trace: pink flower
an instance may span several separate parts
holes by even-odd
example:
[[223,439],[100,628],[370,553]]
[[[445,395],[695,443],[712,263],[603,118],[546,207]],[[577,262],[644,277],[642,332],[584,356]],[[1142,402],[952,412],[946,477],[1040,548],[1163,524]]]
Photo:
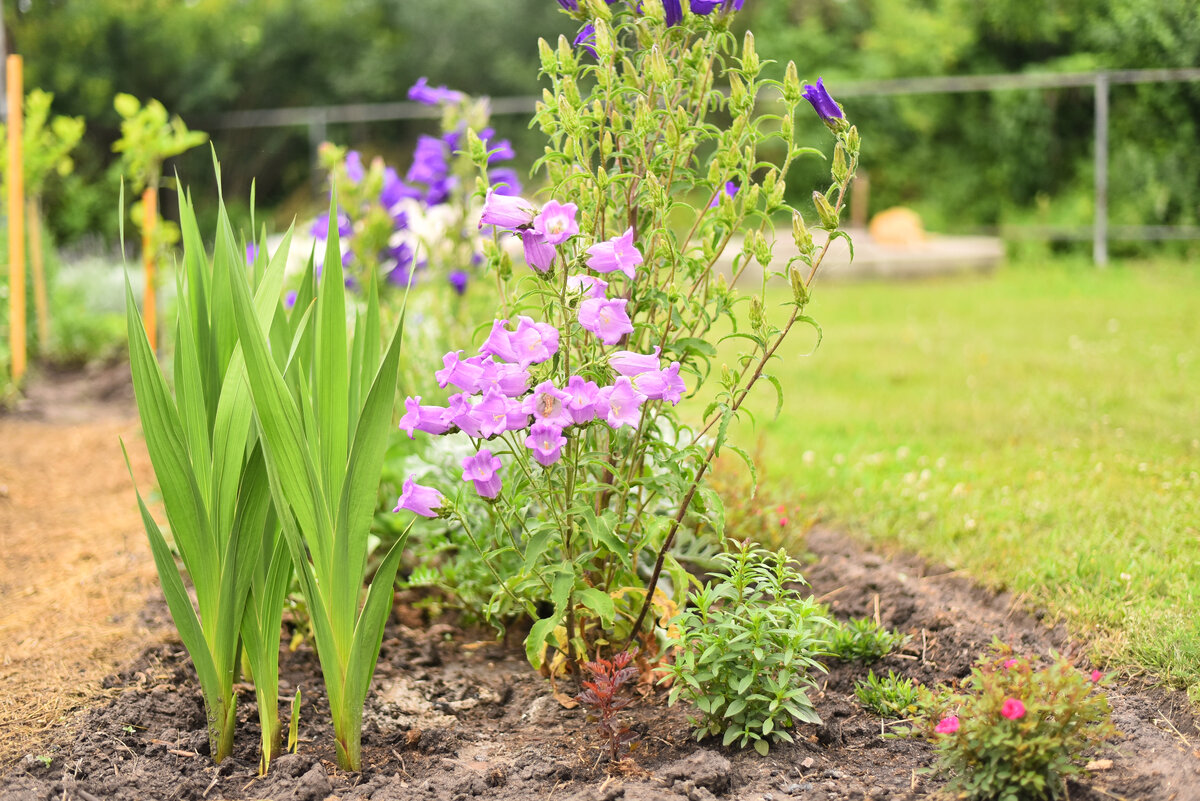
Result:
[[631,226],[620,236],[594,245],[586,251],[588,256],[588,267],[598,272],[605,273],[621,271],[630,279],[635,278],[635,268],[643,263],[643,256],[633,243],[634,232]]
[[1011,669],[1017,665],[1017,659],[1014,658],[1010,658],[1003,663],[1004,669]]
[[552,324],[540,323],[526,316],[519,316],[516,330],[511,339],[517,362],[522,368],[549,360],[559,350],[559,332]]
[[576,220],[577,206],[573,203],[561,204],[554,200],[550,200],[533,221],[533,230],[544,237],[546,242],[552,245],[560,245],[579,232],[578,224]]
[[660,370],[660,361],[659,356],[660,348],[656,346],[653,354],[645,354],[624,350],[614,352],[608,358],[609,364],[619,375],[633,377],[646,372]]
[[584,274],[580,274],[567,277],[567,288],[569,292],[581,294],[588,298],[596,298],[605,299],[608,283],[596,277]]
[[613,429],[618,429],[623,426],[637,427],[640,422],[640,407],[646,401],[646,396],[635,389],[628,377],[620,377],[613,386],[601,388],[597,393],[596,412],[598,416],[603,416]]
[[493,321],[491,332],[481,347],[481,354],[490,355],[504,362],[517,362],[518,360],[512,340],[513,334],[507,329],[508,321],[497,319]]
[[478,429],[486,439],[504,432],[524,429],[528,424],[528,413],[524,411],[523,404],[506,397],[496,389],[489,389],[484,395],[482,401],[471,409],[470,415],[478,424]]
[[580,304],[578,318],[580,325],[586,330],[597,335],[605,345],[615,345],[625,335],[633,332],[633,327],[625,309],[627,301],[623,299],[617,300],[587,299]]
[[596,414],[597,395],[599,388],[595,382],[585,380],[580,376],[576,375],[569,378],[566,389],[569,399],[566,403],[566,407],[574,424],[588,423],[594,419]]
[[1098,670],[1093,670],[1090,676],[1090,681],[1095,683],[1099,683],[1103,677],[1102,671]]
[[686,387],[679,375],[680,364],[674,361],[667,369],[651,371],[639,374],[633,378],[633,383],[636,389],[652,400],[665,400],[674,405],[679,402]]
[[446,353],[443,357],[443,369],[435,372],[434,376],[437,381],[439,387],[444,388],[450,383],[465,391],[470,393],[479,392],[483,370],[480,366],[460,358],[461,350]]
[[495,456],[487,449],[481,449],[475,455],[462,459],[463,475],[463,481],[472,481],[477,492],[481,497],[490,499],[497,497],[501,489],[501,480],[498,473],[502,465],[501,460]]
[[554,246],[550,243],[544,235],[532,229],[528,229],[520,232],[523,245],[525,258],[530,267],[544,273],[552,266],[556,253]]
[[531,428],[525,444],[533,453],[535,460],[544,467],[548,467],[560,459],[562,447],[567,443],[567,439],[562,435],[562,429],[550,422],[537,422]]
[[399,428],[407,433],[410,439],[414,439],[414,431],[418,430],[437,435],[446,433],[452,424],[446,408],[420,404],[421,396],[405,398],[405,412],[399,423]]
[[497,389],[507,397],[517,397],[522,395],[529,389],[530,379],[529,373],[518,364],[496,362],[491,355],[484,357],[474,357],[465,361],[472,363],[478,363],[482,370],[478,391],[482,393],[491,388]]
[[536,386],[533,392],[526,400],[525,411],[532,413],[537,421],[550,423],[561,429],[574,423],[565,404],[571,400],[571,395],[567,392],[554,386],[552,382],[544,381]]
[[953,734],[958,730],[960,725],[958,717],[953,715],[944,718],[938,722],[934,729],[936,733],[943,734]]
[[1012,698],[1007,698],[1004,703],[1001,710],[1002,716],[1010,720],[1016,720],[1024,716],[1026,712],[1023,702],[1018,699]]
[[403,484],[402,493],[393,512],[404,510],[411,511],[421,516],[432,518],[440,516],[443,512],[444,496],[434,488],[416,484],[414,477],[410,475]]
[[499,194],[490,189],[487,193],[480,222],[480,226],[488,224],[507,229],[514,229],[532,224],[536,214],[536,209],[529,201],[517,196],[508,196]]

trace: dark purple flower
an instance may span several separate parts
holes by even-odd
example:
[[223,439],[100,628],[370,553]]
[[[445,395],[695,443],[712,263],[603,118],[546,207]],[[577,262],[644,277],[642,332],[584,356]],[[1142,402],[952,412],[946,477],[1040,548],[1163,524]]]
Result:
[[574,45],[588,51],[594,59],[598,57],[597,53],[594,47],[595,39],[595,28],[593,23],[588,23],[581,29],[579,33],[573,41]]
[[498,195],[507,196],[516,196],[520,194],[522,186],[515,170],[505,167],[490,169],[489,174],[492,186],[492,192]]
[[[733,198],[741,188],[731,181],[725,183],[724,192],[726,196]],[[719,190],[714,196],[708,207],[713,208],[719,205],[721,197],[721,193]]]
[[712,12],[721,8],[725,0],[690,0],[690,8],[692,13],[703,16],[711,14]]
[[[310,233],[315,239],[322,240],[327,240],[329,233],[329,214],[318,216],[310,229]],[[343,213],[338,213],[338,230],[339,236],[344,237],[349,235],[352,231],[352,224],[348,216]]]
[[572,12],[578,10],[578,4],[577,0],[556,0],[564,10]]
[[488,149],[488,164],[491,165],[501,161],[513,159],[516,155],[510,140],[504,139],[493,141],[490,139],[485,142]]
[[409,186],[400,179],[394,168],[388,167],[384,169],[383,184],[380,195],[380,203],[386,208],[391,209],[405,199],[418,199],[422,196],[420,190]]
[[827,121],[835,119],[844,119],[844,115],[841,109],[825,89],[822,79],[818,78],[817,85],[805,84],[804,88],[803,97],[810,102],[822,120]]
[[408,99],[427,105],[436,105],[449,102],[459,102],[466,97],[463,93],[449,89],[445,86],[432,87],[428,85],[427,77],[422,76],[408,91]]
[[683,13],[681,0],[663,0],[663,4],[665,15],[665,21],[668,26],[674,26],[682,23],[683,19]]
[[461,296],[465,293],[469,280],[469,274],[463,270],[454,270],[448,276],[448,280],[458,295]]

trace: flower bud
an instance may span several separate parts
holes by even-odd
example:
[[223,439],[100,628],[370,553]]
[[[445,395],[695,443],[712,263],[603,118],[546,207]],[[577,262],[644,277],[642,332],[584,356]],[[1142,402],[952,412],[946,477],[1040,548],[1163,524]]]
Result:
[[780,179],[776,184],[773,190],[768,193],[768,211],[773,211],[779,207],[783,202],[784,196],[786,192],[786,181]]
[[586,9],[589,17],[598,22],[602,21],[606,22],[612,19],[612,12],[608,3],[601,0],[587,0]]
[[835,147],[832,169],[831,172],[833,179],[839,186],[844,185],[848,177],[848,168],[845,149],[840,141]]
[[744,35],[742,54],[742,63],[743,69],[751,79],[755,78],[761,70],[761,65],[755,49],[755,40],[752,32],[748,30]]
[[780,122],[780,132],[782,137],[790,146],[794,139],[794,123],[792,115],[789,113],[782,116]]
[[[605,18],[598,18],[594,19],[594,42],[593,46],[596,52],[597,60],[601,63],[608,63],[612,58],[614,50],[612,31]],[[607,11],[607,5],[602,3],[600,5]]]
[[565,36],[560,35],[558,42],[557,57],[560,72],[564,74],[573,74],[577,68],[577,61],[575,57],[574,48]]
[[798,77],[798,72],[794,61],[789,61],[787,65],[783,90],[783,97],[787,105],[792,106],[796,106],[803,97],[801,83]]
[[650,78],[652,82],[662,87],[670,83],[672,74],[659,47],[655,44],[646,56],[643,62],[643,69]]
[[748,214],[757,208],[761,191],[758,185],[751,183],[747,188],[744,197],[744,208]]
[[860,136],[856,126],[851,126],[845,137],[846,146],[851,155],[857,156],[860,148]]
[[808,254],[812,252],[814,248],[813,238],[804,221],[802,216],[799,211],[794,211],[792,222],[792,230],[795,244],[799,252],[803,254]]
[[557,61],[554,52],[544,38],[539,38],[538,43],[538,50],[542,71],[553,76],[557,69]]
[[771,247],[766,238],[762,233],[757,233],[754,242],[754,257],[761,267],[767,267],[771,262],[773,255]]
[[835,231],[839,226],[839,214],[829,202],[825,195],[818,191],[813,191],[813,202],[816,207],[821,224],[821,227],[829,231]]
[[749,317],[752,327],[757,331],[762,329],[764,324],[764,309],[761,299],[757,296],[752,296],[750,303]]
[[730,87],[730,107],[736,113],[741,113],[744,109],[747,98],[747,92],[745,84],[736,73],[731,72],[729,75]]
[[794,302],[802,307],[806,305],[809,299],[809,293],[799,269],[793,265],[789,271],[789,278],[792,290]]
[[474,129],[468,128],[467,133],[468,152],[473,164],[480,168],[486,166],[488,159],[486,146],[476,133]]

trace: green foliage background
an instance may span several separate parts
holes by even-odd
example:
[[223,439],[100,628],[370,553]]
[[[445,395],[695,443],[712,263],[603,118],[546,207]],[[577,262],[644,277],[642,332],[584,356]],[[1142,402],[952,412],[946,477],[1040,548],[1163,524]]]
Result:
[[[108,169],[118,121],[110,103],[116,91],[157,98],[194,128],[210,131],[231,179],[226,196],[247,197],[250,176],[257,177],[260,206],[280,206],[287,216],[312,199],[312,153],[305,128],[214,131],[205,122],[228,110],[396,100],[421,75],[466,91],[495,95],[538,94],[536,38],[575,34],[552,0],[461,0],[432,3],[398,0],[37,0],[4,5],[11,41],[26,57],[27,83],[56,93],[55,113],[86,116],[89,127],[77,174],[53,189],[46,205],[54,230],[66,240],[92,230],[114,235],[115,176]],[[784,62],[794,58],[807,81],[822,75],[835,92],[844,81],[917,76],[1196,66],[1200,61],[1200,7],[1192,0],[753,0],[736,21],[757,31],[760,52]],[[921,210],[931,228],[951,231],[1012,222],[1087,223],[1092,215],[1092,91],[1088,89],[846,99],[846,105],[872,143],[863,166],[872,179],[872,209],[903,203]],[[1200,224],[1200,85],[1193,83],[1113,87],[1110,214],[1114,224]],[[330,128],[330,137],[404,164],[413,136],[433,123],[417,122]],[[199,190],[208,178],[207,153],[197,152],[170,165]],[[518,152],[531,161],[541,146],[523,133],[523,119],[498,119],[502,135],[518,136]],[[791,184],[806,187],[824,166],[799,164]]]

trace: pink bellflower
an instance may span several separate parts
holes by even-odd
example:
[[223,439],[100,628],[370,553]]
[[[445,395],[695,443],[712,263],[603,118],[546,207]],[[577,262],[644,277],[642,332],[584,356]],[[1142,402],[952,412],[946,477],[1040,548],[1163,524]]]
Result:
[[413,475],[410,475],[403,484],[401,495],[393,512],[404,510],[410,511],[424,517],[432,518],[441,516],[444,509],[444,497],[442,493],[434,488],[417,484]]
[[566,402],[566,408],[574,424],[584,424],[592,421],[596,415],[597,397],[600,387],[594,382],[577,375],[569,377],[566,389],[569,398]]
[[629,227],[621,236],[598,243],[589,248],[586,252],[588,256],[587,264],[589,268],[602,273],[621,271],[630,279],[635,278],[635,268],[643,263],[644,259],[641,253],[633,243],[634,235],[633,227]]
[[399,421],[399,429],[404,431],[409,435],[410,439],[414,439],[414,431],[418,430],[428,433],[439,435],[447,432],[451,425],[446,408],[430,405],[420,405],[421,396],[405,398],[405,413]]
[[530,432],[525,441],[526,446],[532,451],[535,460],[544,467],[548,467],[560,460],[562,447],[567,443],[567,438],[563,436],[561,427],[547,421],[536,422],[530,429]]
[[477,453],[462,460],[463,474],[463,481],[472,481],[477,492],[483,498],[492,499],[498,496],[502,486],[500,477],[498,473],[502,465],[501,460],[487,449],[481,449]]
[[618,429],[624,426],[637,427],[640,422],[640,408],[647,398],[634,388],[629,378],[621,377],[611,386],[602,388],[598,391],[596,407],[597,416],[603,416],[613,429]]
[[558,245],[563,243],[580,232],[576,218],[577,206],[573,203],[561,204],[554,200],[549,200],[536,217],[533,223],[533,230],[544,237],[546,242],[551,245]]
[[583,328],[597,335],[605,345],[616,345],[624,335],[632,333],[634,329],[625,308],[627,303],[625,299],[611,300],[590,298],[579,304],[578,321]]

